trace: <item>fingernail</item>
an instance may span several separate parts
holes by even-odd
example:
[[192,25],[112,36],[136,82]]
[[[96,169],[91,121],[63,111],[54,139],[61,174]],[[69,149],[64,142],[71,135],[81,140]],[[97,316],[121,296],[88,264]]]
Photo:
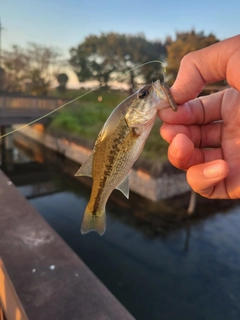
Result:
[[209,178],[217,178],[221,176],[222,174],[222,165],[218,163],[214,163],[216,164],[211,164],[206,167],[203,169],[203,173],[204,177]]

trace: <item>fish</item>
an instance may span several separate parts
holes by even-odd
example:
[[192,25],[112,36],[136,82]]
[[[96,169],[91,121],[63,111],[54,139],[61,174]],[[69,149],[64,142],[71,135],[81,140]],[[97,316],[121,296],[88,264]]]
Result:
[[105,232],[106,226],[106,212],[105,208],[108,199],[114,188],[120,191],[129,199],[129,173],[133,165],[138,158],[143,148],[152,128],[157,116],[157,111],[161,109],[170,107],[177,112],[177,106],[166,83],[162,83],[158,80],[153,83],[146,85],[124,100],[115,108],[106,121],[98,135],[94,147],[90,156],[82,165],[74,176],[85,176],[92,177],[93,181],[90,198],[85,210],[80,233],[85,234],[91,231],[96,231],[101,235]]

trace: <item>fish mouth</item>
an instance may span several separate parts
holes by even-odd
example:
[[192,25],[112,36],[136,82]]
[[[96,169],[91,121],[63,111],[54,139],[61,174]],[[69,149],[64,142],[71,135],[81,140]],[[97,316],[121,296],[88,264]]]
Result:
[[155,93],[153,99],[154,97],[155,102],[159,103],[159,97],[161,100],[165,98],[165,94],[164,94],[160,80],[159,79],[152,83],[152,86]]
[[157,110],[160,110],[171,107],[173,111],[177,111],[178,108],[176,103],[174,99],[171,94],[170,89],[166,83],[161,83],[159,79],[152,84],[157,97],[153,97],[155,100],[157,104]]
[[159,79],[157,80],[153,83],[153,85],[154,89],[158,91],[161,91],[161,83]]
[[[162,102],[165,100],[166,100],[165,94],[162,88],[162,86],[160,81],[159,79],[157,80],[153,83],[152,82],[152,86],[154,90],[155,94],[154,93],[153,98],[156,104],[157,108],[157,110],[160,103],[162,106]],[[167,105],[164,107],[168,107]],[[162,110],[162,107],[161,108]]]

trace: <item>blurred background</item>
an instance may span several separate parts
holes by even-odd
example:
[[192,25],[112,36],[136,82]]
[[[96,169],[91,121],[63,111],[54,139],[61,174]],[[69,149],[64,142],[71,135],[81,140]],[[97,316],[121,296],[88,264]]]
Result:
[[[179,171],[169,164],[167,158],[167,144],[159,135],[160,119],[155,125],[140,158],[133,168],[150,179],[171,179],[170,189],[179,185],[179,192],[173,196],[151,200],[132,192],[128,201],[115,190],[107,205],[107,230],[102,238],[93,232],[82,237],[79,230],[84,210],[89,198],[91,187],[89,180],[75,179],[74,174],[80,166],[58,152],[54,152],[18,132],[14,136],[14,143],[1,143],[1,168],[10,178],[21,192],[130,312],[137,319],[197,319],[240,319],[240,245],[240,200],[225,201],[204,199],[197,195],[195,212],[191,216],[187,211],[191,191],[179,182]],[[42,115],[72,100],[76,100],[49,117],[46,123],[33,127],[33,130],[91,149],[99,131],[112,110],[124,99],[144,84],[164,78],[170,86],[176,77],[182,57],[187,53],[210,45],[239,33],[239,20],[240,2],[231,0],[224,3],[217,1],[131,1],[27,0],[1,0],[0,7],[0,117],[16,114],[19,118],[22,112],[33,112],[35,120],[40,109]],[[205,95],[225,89],[228,84],[224,81],[207,85],[201,94]],[[1,133],[11,131],[8,125]],[[7,109],[12,111],[5,115]]]
[[[34,94],[48,94],[54,86],[64,90],[66,84],[68,88],[79,88],[93,81],[98,84],[106,84],[131,68],[152,60],[161,60],[167,68],[167,80],[172,83],[176,75],[181,58],[188,52],[204,47],[238,33],[238,1],[230,1],[223,6],[217,1],[194,3],[190,1],[174,2],[151,1],[150,3],[123,0],[115,3],[103,0],[101,4],[96,0],[88,1],[56,1],[24,0],[20,2],[12,0],[7,1],[3,0],[1,4],[1,74],[5,73],[5,85],[1,84],[1,90],[28,92]],[[134,88],[138,82],[148,82],[157,77],[157,73],[161,67],[156,63],[129,74],[125,79],[119,79],[126,85]]]

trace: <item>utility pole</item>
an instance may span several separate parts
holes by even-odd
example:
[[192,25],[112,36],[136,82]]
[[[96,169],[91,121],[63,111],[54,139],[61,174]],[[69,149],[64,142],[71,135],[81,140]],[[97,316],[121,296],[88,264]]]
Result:
[[2,48],[2,30],[4,30],[4,29],[1,23],[1,19],[0,21],[0,67],[3,67],[3,63]]

